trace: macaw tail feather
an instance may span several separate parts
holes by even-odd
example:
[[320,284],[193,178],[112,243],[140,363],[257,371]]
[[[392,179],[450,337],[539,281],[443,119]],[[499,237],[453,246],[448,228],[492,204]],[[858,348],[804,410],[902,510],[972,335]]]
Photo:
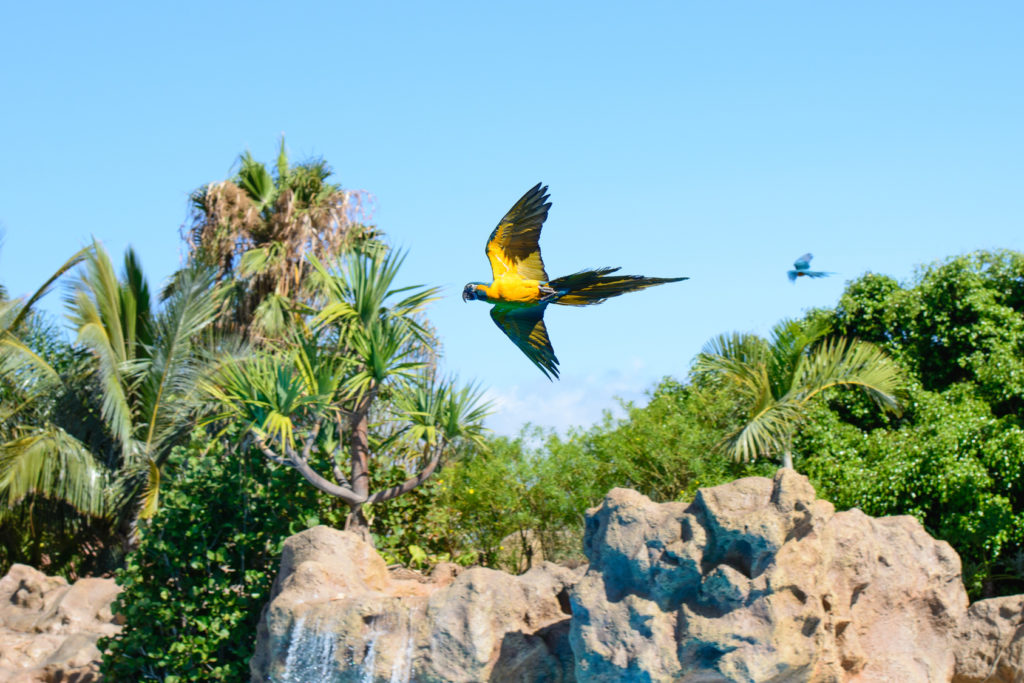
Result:
[[803,273],[803,275],[813,278],[819,278],[829,276],[834,274],[830,272],[816,271],[808,271]]
[[661,284],[689,279],[687,277],[673,278],[662,278],[628,275],[611,275],[620,269],[607,267],[594,270],[582,271],[550,281],[548,285],[558,293],[551,301],[559,305],[581,306],[597,304],[611,297]]

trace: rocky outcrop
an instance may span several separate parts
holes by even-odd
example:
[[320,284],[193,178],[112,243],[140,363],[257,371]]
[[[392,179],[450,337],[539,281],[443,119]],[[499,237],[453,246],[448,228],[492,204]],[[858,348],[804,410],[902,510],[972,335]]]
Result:
[[774,479],[750,478],[699,491],[692,502],[656,504],[636,492],[617,488],[587,514],[583,549],[591,564],[577,571],[546,563],[520,576],[479,568],[462,571],[448,564],[427,578],[413,572],[390,572],[375,551],[352,535],[318,526],[287,541],[280,572],[260,624],[257,652],[251,663],[253,681],[592,681],[754,681],[1024,683],[1024,596],[985,600],[968,607],[959,558],[948,544],[932,539],[913,517],[871,518],[857,510],[836,513],[830,503],[818,499],[808,480],[792,470],[780,470]]
[[592,564],[572,590],[572,642],[580,681],[621,681],[649,675],[650,680],[737,681],[949,681],[955,668],[954,641],[967,605],[959,558],[947,543],[932,539],[912,517],[871,518],[856,510],[835,514],[832,504],[818,499],[806,478],[785,468],[773,479],[750,478],[699,491],[692,503],[655,504],[636,492],[616,488],[588,515],[584,550]]
[[47,682],[86,683],[98,680],[101,655],[95,644],[100,637],[117,633],[121,629],[111,611],[111,604],[120,591],[113,579],[83,578],[70,585],[62,577],[50,577],[28,566],[15,564],[0,581],[0,680],[21,683]]
[[259,624],[257,648],[250,665],[253,681],[463,681],[572,681],[572,657],[568,645],[568,589],[579,573],[548,563],[519,577],[480,567],[459,572],[453,565],[444,565],[430,577],[417,577],[414,572],[391,573],[373,549],[351,533],[318,526],[294,536],[285,543],[280,571]]

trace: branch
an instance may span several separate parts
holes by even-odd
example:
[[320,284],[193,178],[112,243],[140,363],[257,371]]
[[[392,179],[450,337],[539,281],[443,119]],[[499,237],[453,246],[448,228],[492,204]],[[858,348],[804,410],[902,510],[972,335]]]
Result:
[[293,467],[315,488],[330,495],[340,498],[349,505],[357,505],[365,502],[367,497],[359,495],[347,486],[340,486],[325,479],[309,466],[308,462],[302,459],[298,453],[289,448],[288,458],[283,458],[275,453],[267,446],[262,437],[254,436],[254,440],[259,448],[268,459],[280,464]]
[[263,455],[273,462],[282,465],[289,466],[293,465],[290,461],[274,453],[265,442],[263,438],[254,434],[253,439],[257,446],[262,451]]
[[[376,493],[367,498],[367,504],[376,503],[386,501],[407,493],[421,484],[431,476],[439,463],[441,455],[444,449],[445,442],[441,441],[436,448],[430,461],[419,474],[408,479],[403,483]],[[429,448],[429,444],[424,446],[424,458]]]
[[301,460],[307,463],[313,444],[314,444],[323,425],[324,418],[321,414],[316,420],[312,430],[305,440],[301,455]]
[[367,497],[359,495],[348,486],[340,486],[325,479],[315,471],[306,462],[300,461],[292,464],[296,470],[312,485],[320,491],[339,498],[351,506],[361,504],[367,502]]
[[336,481],[346,486],[351,486],[348,480],[344,475],[342,471],[336,455],[344,441],[343,438],[344,431],[340,413],[335,417],[335,421],[337,432],[337,436],[338,448],[330,454],[333,473]]

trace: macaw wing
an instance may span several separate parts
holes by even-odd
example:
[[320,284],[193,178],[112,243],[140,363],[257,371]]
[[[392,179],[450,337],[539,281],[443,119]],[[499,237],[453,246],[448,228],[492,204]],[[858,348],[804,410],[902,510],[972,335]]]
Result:
[[498,304],[491,308],[490,316],[498,326],[549,379],[559,378],[558,361],[553,351],[543,319],[546,304],[525,308],[505,306]]
[[791,282],[795,282],[800,273],[795,270],[788,270],[787,273],[788,278]]
[[522,278],[544,281],[548,280],[541,257],[539,242],[540,231],[551,205],[548,201],[547,188],[539,183],[523,195],[501,220],[491,234],[486,245],[485,252],[490,262],[494,279],[510,271],[515,271]]
[[805,270],[809,269],[811,260],[813,259],[813,254],[809,253],[805,253],[794,261],[794,268],[799,271]]

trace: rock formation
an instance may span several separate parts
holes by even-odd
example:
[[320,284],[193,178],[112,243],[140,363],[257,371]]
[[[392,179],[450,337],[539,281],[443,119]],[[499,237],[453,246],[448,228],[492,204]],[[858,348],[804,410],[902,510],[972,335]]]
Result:
[[259,625],[256,653],[250,664],[252,680],[284,683],[304,681],[445,681],[470,683],[480,681],[572,681],[572,657],[568,645],[568,588],[579,574],[549,562],[519,577],[480,567],[459,572],[454,565],[444,565],[429,578],[410,572],[391,574],[373,549],[351,533],[318,526],[288,539],[283,549],[281,567]]
[[956,671],[952,683],[1024,683],[1024,595],[1016,595],[979,601],[971,605],[961,623],[956,642]]
[[653,680],[736,681],[950,681],[955,665],[953,643],[967,603],[958,556],[947,543],[932,539],[913,517],[870,518],[856,509],[836,514],[831,504],[817,499],[806,477],[784,468],[772,479],[750,478],[699,491],[693,503],[654,504],[636,492],[616,488],[588,517],[584,549],[591,563],[586,575],[572,590],[572,642],[580,681],[621,681],[646,673]]
[[390,575],[380,557],[354,536],[322,527],[305,532],[287,541],[278,578],[260,626],[259,641],[252,667],[253,681],[627,681],[954,681],[958,683],[1021,683],[1024,679],[1024,596],[986,600],[968,607],[957,555],[947,543],[933,540],[912,517],[871,518],[856,510],[836,513],[830,503],[818,500],[806,477],[781,469],[774,479],[750,478],[699,491],[691,503],[656,504],[636,492],[616,488],[588,515],[583,550],[591,562],[584,575],[548,563],[519,577],[479,568],[457,573],[445,566],[444,578]]
[[28,566],[15,564],[0,581],[0,680],[13,683],[87,683],[98,680],[101,655],[95,644],[100,637],[116,633],[121,629],[111,611],[111,604],[120,591],[113,579],[83,578],[70,585],[62,577],[50,577]]

